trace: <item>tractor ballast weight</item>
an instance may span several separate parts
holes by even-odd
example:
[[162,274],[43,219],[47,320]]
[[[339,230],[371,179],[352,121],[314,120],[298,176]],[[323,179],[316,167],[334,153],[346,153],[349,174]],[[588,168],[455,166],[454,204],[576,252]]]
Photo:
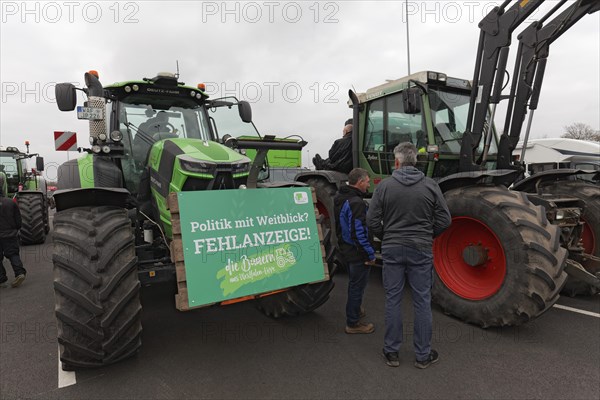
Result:
[[[168,200],[172,193],[246,188],[260,190],[286,186],[307,186],[301,183],[262,183],[260,176],[268,148],[300,150],[306,142],[278,142],[269,137],[239,140],[227,134],[252,131],[259,136],[253,123],[250,104],[233,98],[210,100],[201,88],[186,86],[172,74],[162,73],[153,78],[117,83],[103,88],[96,72],[85,73],[86,87],[82,89],[89,99],[85,104],[90,120],[90,146],[82,157],[59,166],[58,190],[54,194],[57,211],[54,221],[54,283],[59,340],[63,369],[97,367],[113,363],[135,354],[141,346],[141,308],[139,293],[141,286],[174,279],[176,274],[172,243],[174,235]],[[245,297],[239,300],[255,300],[258,308],[267,315],[274,317],[297,315],[312,311],[327,301],[334,281],[327,279],[321,282],[290,287],[271,293]],[[76,106],[74,85],[66,83],[56,85],[57,104],[60,111],[72,111]],[[332,247],[325,243],[330,278],[334,271]],[[254,163],[242,153],[251,148],[257,151]],[[219,111],[238,113],[232,118],[219,119]],[[329,230],[324,226],[323,235],[329,239]],[[219,207],[214,204],[202,204],[201,207]],[[231,125],[219,125],[224,121]]]

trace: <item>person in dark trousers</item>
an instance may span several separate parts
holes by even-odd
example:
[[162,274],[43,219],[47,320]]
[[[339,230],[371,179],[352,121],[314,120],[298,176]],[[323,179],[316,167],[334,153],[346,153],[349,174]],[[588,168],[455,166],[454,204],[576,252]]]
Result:
[[352,161],[352,138],[353,120],[349,118],[344,125],[342,138],[335,141],[329,151],[329,159],[324,159],[317,153],[313,159],[313,163],[317,170],[332,170],[344,173],[349,173],[353,166]]
[[433,238],[441,234],[451,224],[451,216],[442,193],[437,183],[416,168],[417,150],[413,143],[401,143],[394,149],[395,161],[395,170],[391,176],[380,183],[375,190],[369,207],[367,219],[369,228],[374,235],[382,239],[383,281],[386,294],[385,311],[385,331],[383,352],[387,365],[395,367],[399,366],[398,352],[403,340],[403,330],[401,300],[406,278],[411,288],[414,310],[414,338],[413,342],[416,358],[415,367],[423,369],[440,360],[437,351],[431,348],[432,327],[431,292],[433,273],[433,256],[432,252]]
[[346,263],[349,277],[347,302],[346,307],[346,325],[345,332],[349,334],[366,334],[374,332],[374,325],[370,323],[364,323],[359,320],[365,315],[362,305],[364,292],[367,285],[371,265],[375,262],[375,251],[370,242],[366,222],[367,207],[363,199],[370,184],[370,179],[367,171],[360,168],[355,168],[348,174],[348,185],[342,186],[334,199],[334,205],[338,242],[341,255]]
[[3,263],[4,256],[8,259],[12,266],[15,278],[11,285],[16,288],[21,285],[25,279],[26,271],[20,258],[19,253],[19,244],[18,233],[21,226],[21,215],[17,204],[13,201],[5,197],[1,190],[0,192],[0,285],[3,285],[8,280]]

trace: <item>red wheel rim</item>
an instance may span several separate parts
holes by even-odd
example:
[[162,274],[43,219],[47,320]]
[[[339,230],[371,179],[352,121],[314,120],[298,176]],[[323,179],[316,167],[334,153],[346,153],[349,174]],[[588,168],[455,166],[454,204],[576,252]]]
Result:
[[320,201],[317,200],[316,207],[320,214],[321,214],[327,219],[329,218],[329,214],[327,209],[324,204]]
[[[480,221],[467,217],[454,217],[450,227],[439,237],[434,241],[434,266],[439,277],[450,290],[460,297],[471,300],[483,300],[497,293],[504,281],[506,273],[506,259],[502,245],[500,241],[489,227]],[[476,267],[467,264],[463,258],[463,251],[466,247],[479,244],[487,250],[487,259],[483,265]]]
[[591,228],[589,223],[583,219],[584,225],[581,239],[586,253],[594,255],[595,247],[596,242],[593,230]]

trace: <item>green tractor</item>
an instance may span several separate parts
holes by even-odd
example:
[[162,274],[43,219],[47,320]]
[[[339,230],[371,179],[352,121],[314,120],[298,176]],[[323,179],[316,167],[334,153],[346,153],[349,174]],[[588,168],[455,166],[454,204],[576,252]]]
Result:
[[[85,88],[81,89],[88,97],[84,107],[78,107],[78,117],[90,120],[90,146],[83,157],[63,163],[58,169],[58,189],[54,195],[57,213],[54,219],[54,282],[60,353],[63,369],[95,367],[111,364],[135,354],[141,346],[141,308],[139,293],[141,286],[175,279],[176,267],[172,259],[174,228],[168,203],[169,193],[247,188],[265,190],[286,186],[307,186],[300,183],[277,184],[264,181],[265,158],[269,149],[299,151],[307,142],[277,141],[270,137],[261,138],[253,123],[250,103],[232,98],[210,100],[200,84],[196,87],[184,86],[174,74],[162,73],[153,78],[117,83],[103,88],[95,71],[85,73]],[[295,286],[274,292],[243,298],[255,301],[258,308],[270,317],[293,316],[312,311],[324,303],[333,287],[333,281],[329,279],[318,283]],[[56,85],[57,105],[61,111],[70,111],[76,108],[76,88],[68,82]],[[328,245],[329,231],[324,230],[326,258],[329,269],[329,276],[333,275],[332,248]],[[243,154],[252,149],[254,161]],[[256,137],[261,139],[237,139],[237,136]]]
[[[0,147],[0,182],[0,188],[5,196],[14,197],[19,205],[22,218],[22,227],[20,231],[20,240],[23,245],[44,244],[49,228],[47,185],[40,173],[44,170],[44,159],[37,154],[29,154],[29,142],[25,142],[28,151],[24,153],[15,147]],[[28,170],[26,161],[34,156],[36,161],[36,170]]]

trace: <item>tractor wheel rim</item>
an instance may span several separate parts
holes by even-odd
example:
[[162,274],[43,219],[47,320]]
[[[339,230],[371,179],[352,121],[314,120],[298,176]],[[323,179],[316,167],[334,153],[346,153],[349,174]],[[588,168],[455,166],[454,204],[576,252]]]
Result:
[[[434,241],[434,264],[437,274],[448,289],[460,297],[471,300],[481,300],[491,297],[502,287],[506,274],[506,258],[502,244],[493,231],[484,223],[476,219],[468,217],[453,217],[451,226],[439,237]],[[466,263],[463,257],[464,248],[478,244],[487,250],[488,257],[483,265],[474,267]]]
[[594,233],[589,224],[585,219],[582,219],[584,223],[581,239],[583,243],[583,246],[585,250],[585,253],[593,255],[596,247],[596,241]]
[[316,205],[317,209],[319,212],[319,213],[323,215],[325,219],[329,219],[329,213],[326,206],[320,201],[317,200]]

